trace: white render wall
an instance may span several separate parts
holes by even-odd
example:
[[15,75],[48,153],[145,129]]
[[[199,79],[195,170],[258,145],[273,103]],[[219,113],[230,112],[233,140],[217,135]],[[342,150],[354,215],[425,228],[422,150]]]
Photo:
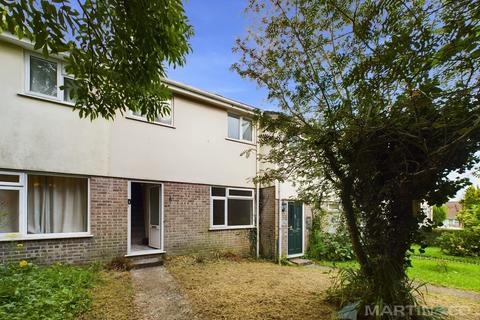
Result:
[[251,145],[227,140],[227,110],[179,95],[174,98],[174,128],[166,127],[134,120],[118,115],[114,121],[80,119],[77,112],[73,112],[70,107],[56,103],[43,101],[18,95],[24,92],[24,49],[0,41],[0,169],[10,169],[118,177],[137,179],[183,182],[243,187],[254,187],[250,180],[256,173],[256,158],[253,153],[249,158],[239,155],[246,149],[255,147]]

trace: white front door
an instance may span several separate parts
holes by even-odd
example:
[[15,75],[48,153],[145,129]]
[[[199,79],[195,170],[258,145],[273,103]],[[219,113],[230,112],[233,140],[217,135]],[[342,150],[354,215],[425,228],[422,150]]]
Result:
[[162,216],[161,212],[162,208],[162,194],[160,185],[156,185],[152,186],[148,186],[147,192],[148,202],[149,233],[149,246],[157,249],[161,249],[161,234],[162,230],[161,226],[162,222],[161,220]]

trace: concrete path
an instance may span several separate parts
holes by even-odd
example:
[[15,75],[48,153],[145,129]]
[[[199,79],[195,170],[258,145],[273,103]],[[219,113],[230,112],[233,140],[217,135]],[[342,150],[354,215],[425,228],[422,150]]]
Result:
[[155,267],[132,270],[131,273],[135,294],[134,301],[138,316],[137,317],[138,320],[181,320],[199,319],[192,310],[188,301],[181,292],[179,287],[175,280],[162,265],[159,267]]

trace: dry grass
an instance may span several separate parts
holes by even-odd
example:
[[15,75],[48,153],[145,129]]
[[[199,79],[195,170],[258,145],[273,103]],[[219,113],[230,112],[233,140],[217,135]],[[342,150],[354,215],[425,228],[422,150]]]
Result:
[[324,293],[330,282],[329,276],[315,269],[296,267],[280,267],[269,262],[256,262],[244,260],[238,262],[225,260],[209,261],[197,264],[194,259],[183,258],[170,261],[167,265],[168,270],[181,285],[192,303],[194,310],[201,318],[208,319],[331,319],[334,308],[324,302]]
[[131,320],[135,319],[135,309],[133,301],[133,292],[130,274],[129,272],[100,272],[96,286],[91,290],[92,298],[92,304],[90,310],[85,314],[81,316],[79,320]]
[[[220,260],[196,262],[195,258],[184,257],[167,262],[167,268],[173,276],[181,285],[197,314],[204,319],[333,319],[335,307],[324,301],[325,291],[331,284],[331,274],[319,268],[293,267],[281,267],[272,263],[243,260],[237,261]],[[480,301],[443,294],[430,293],[425,295],[426,301],[429,306],[442,306],[450,308],[454,313],[450,319],[474,320],[480,319]]]
[[472,320],[476,320],[480,319],[480,301],[475,301],[471,299],[467,298],[460,298],[453,296],[441,294],[428,293],[425,298],[426,298],[427,305],[432,307],[437,306],[442,306],[447,308],[451,314],[450,319]]

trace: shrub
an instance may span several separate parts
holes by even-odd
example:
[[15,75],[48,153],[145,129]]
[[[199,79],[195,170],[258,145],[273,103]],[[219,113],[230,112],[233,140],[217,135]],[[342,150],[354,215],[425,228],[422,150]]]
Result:
[[480,256],[480,232],[471,230],[460,230],[453,233],[444,233],[441,238],[440,243],[440,248],[448,254],[456,256]]
[[0,289],[0,319],[73,319],[81,313],[87,310],[90,304],[89,290],[93,285],[95,278],[95,271],[90,268],[73,267],[59,264],[47,267],[39,267],[25,261],[14,264],[0,266],[0,278],[2,282]]
[[334,261],[346,261],[354,259],[354,254],[350,239],[345,230],[337,229],[336,233],[328,233],[321,229],[322,213],[317,213],[313,219],[309,242],[309,246],[307,252],[307,256],[312,259]]
[[426,244],[429,247],[440,247],[444,235],[451,234],[455,234],[461,232],[461,230],[439,229],[433,229],[433,230],[426,232],[423,233],[423,236],[422,243]]

